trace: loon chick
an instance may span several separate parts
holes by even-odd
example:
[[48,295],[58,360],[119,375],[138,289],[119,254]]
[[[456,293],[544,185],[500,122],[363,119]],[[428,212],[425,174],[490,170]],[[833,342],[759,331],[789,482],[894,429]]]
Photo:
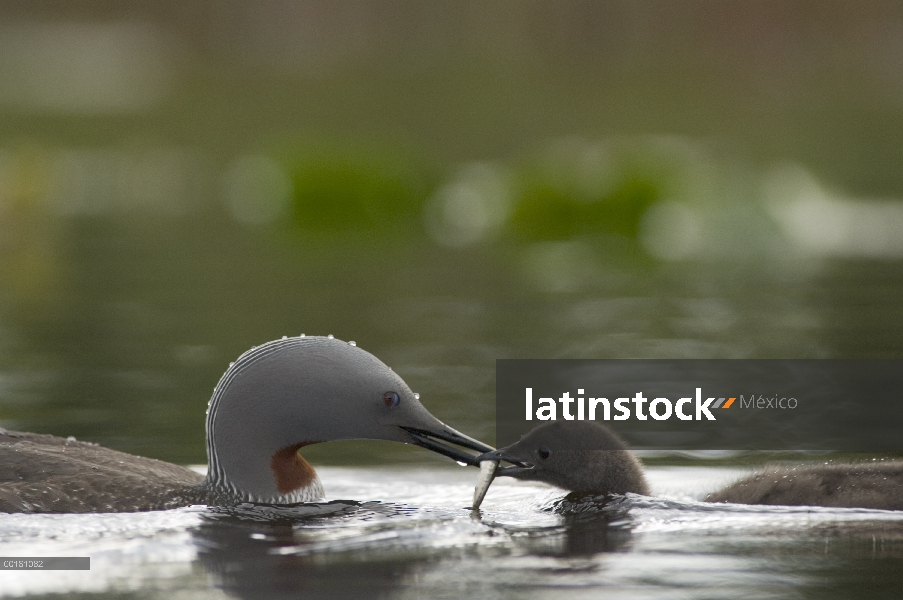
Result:
[[791,467],[779,466],[769,466],[707,496],[704,501],[746,504],[835,507],[903,510],[903,461],[891,460],[854,463],[829,463]]
[[[639,463],[621,440],[605,426],[589,421],[558,421],[538,426],[513,445],[477,456],[477,461],[507,461],[514,465],[495,469],[495,476],[505,475],[521,479],[547,482],[570,491],[603,494],[633,492],[648,495],[648,489]],[[707,496],[705,502],[762,505],[815,506],[903,510],[903,460],[888,460],[856,463],[830,463],[790,467],[782,466],[769,466]],[[482,479],[475,494],[477,506],[491,481],[491,473]]]
[[495,471],[495,476],[508,476],[523,480],[541,481],[569,491],[599,494],[623,494],[629,492],[646,495],[650,492],[641,465],[622,440],[604,425],[590,421],[554,421],[535,428],[512,445],[477,456],[477,461],[509,461],[513,466],[501,467]]
[[483,453],[492,448],[445,425],[427,411],[402,379],[374,356],[350,343],[329,337],[303,336],[273,341],[245,352],[222,376],[209,403],[206,424],[208,471],[206,478],[186,468],[147,458],[139,457],[68,438],[0,430],[0,512],[38,513],[125,512],[169,509],[193,504],[232,505],[247,502],[282,504],[323,500],[325,494],[314,468],[297,453],[304,445],[340,439],[380,439],[415,444],[473,466],[478,464],[471,453],[443,444],[440,440]]

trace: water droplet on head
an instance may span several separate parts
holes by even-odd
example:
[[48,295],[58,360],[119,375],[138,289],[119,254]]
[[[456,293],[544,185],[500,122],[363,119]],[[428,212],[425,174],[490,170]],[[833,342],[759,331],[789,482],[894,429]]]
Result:
[[420,394],[418,393],[414,393],[414,398],[417,400],[419,400],[420,396]]
[[456,461],[458,465],[465,467],[468,466],[467,463],[466,463],[462,461]]
[[288,337],[284,335],[281,339],[284,340],[288,339],[286,338]]
[[303,338],[306,337],[304,332],[303,334],[302,332],[299,337]]
[[230,367],[234,366],[235,362],[230,362],[229,365]]
[[351,346],[356,346],[356,342],[352,340],[347,343]]
[[334,339],[334,338],[333,334],[328,334],[327,337],[329,339]]

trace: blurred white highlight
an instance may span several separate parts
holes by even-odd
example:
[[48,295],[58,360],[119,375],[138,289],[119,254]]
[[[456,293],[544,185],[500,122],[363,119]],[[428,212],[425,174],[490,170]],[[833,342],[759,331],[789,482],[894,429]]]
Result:
[[427,231],[434,241],[444,246],[455,247],[469,246],[488,238],[502,226],[507,218],[511,201],[508,177],[498,167],[485,163],[474,163],[460,170],[455,177],[428,200],[424,208],[424,218]]
[[786,237],[803,251],[811,255],[869,258],[903,258],[903,201],[896,199],[862,199],[846,198],[827,192],[810,173],[797,166],[784,166],[773,170],[765,179],[763,194],[769,212],[781,227]]

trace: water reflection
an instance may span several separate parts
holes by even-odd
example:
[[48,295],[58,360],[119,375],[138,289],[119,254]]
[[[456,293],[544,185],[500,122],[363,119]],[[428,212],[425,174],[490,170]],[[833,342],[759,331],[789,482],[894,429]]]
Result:
[[560,515],[560,524],[550,527],[535,527],[524,529],[501,527],[509,535],[516,546],[524,553],[567,559],[572,558],[589,557],[601,553],[630,551],[634,524],[628,508],[621,503],[622,497],[570,494],[541,508],[545,512],[550,512]]
[[[481,563],[480,571],[492,570],[493,561],[503,556],[538,557],[563,561],[559,569],[583,571],[596,554],[630,551],[632,523],[626,509],[608,507],[606,498],[584,499],[553,525],[540,525],[530,520],[518,526],[463,518],[462,512],[383,502],[334,501],[326,504],[285,507],[254,505],[209,511],[192,533],[200,561],[220,589],[239,597],[286,597],[301,593],[334,597],[387,596],[416,584],[417,574],[442,572],[444,568],[457,569],[459,560]],[[502,575],[493,585],[506,586],[515,584]]]
[[530,597],[545,597],[550,589],[612,592],[681,590],[688,597],[708,597],[732,590],[754,597],[783,597],[789,594],[845,597],[854,590],[887,595],[900,580],[897,567],[903,545],[903,528],[898,514],[874,511],[711,505],[629,495],[625,497],[550,496],[544,501],[523,503],[535,491],[502,489],[507,499],[496,499],[494,509],[465,519],[461,511],[426,505],[346,501],[296,508],[251,507],[208,514],[192,532],[201,562],[223,591],[241,597],[281,597],[293,594],[330,595],[337,597],[442,595],[465,589],[496,597],[517,591]]
[[225,511],[212,511],[192,533],[195,543],[199,547],[198,558],[219,588],[234,596],[242,598],[297,598],[299,594],[311,597],[353,598],[390,596],[403,584],[413,565],[426,559],[414,553],[404,556],[387,550],[382,558],[370,556],[370,560],[361,560],[335,549],[331,552],[304,552],[310,542],[304,540],[306,529],[328,529],[338,526],[335,520],[352,519],[366,521],[369,514],[399,515],[405,512],[389,505],[344,501],[319,505],[303,505],[292,508],[255,506]]

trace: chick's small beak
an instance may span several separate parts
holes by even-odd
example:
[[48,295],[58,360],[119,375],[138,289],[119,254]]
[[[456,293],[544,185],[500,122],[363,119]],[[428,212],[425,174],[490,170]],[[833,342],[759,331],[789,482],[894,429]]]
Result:
[[511,466],[500,466],[496,472],[496,476],[515,476],[521,473],[525,473],[533,469],[533,464],[528,462],[523,461],[509,452],[508,448],[505,448],[484,453],[476,457],[477,465],[481,461],[486,461],[491,460],[511,463]]
[[504,449],[499,449],[486,452],[476,457],[476,462],[492,460],[500,461],[504,460],[510,462],[504,452]]

